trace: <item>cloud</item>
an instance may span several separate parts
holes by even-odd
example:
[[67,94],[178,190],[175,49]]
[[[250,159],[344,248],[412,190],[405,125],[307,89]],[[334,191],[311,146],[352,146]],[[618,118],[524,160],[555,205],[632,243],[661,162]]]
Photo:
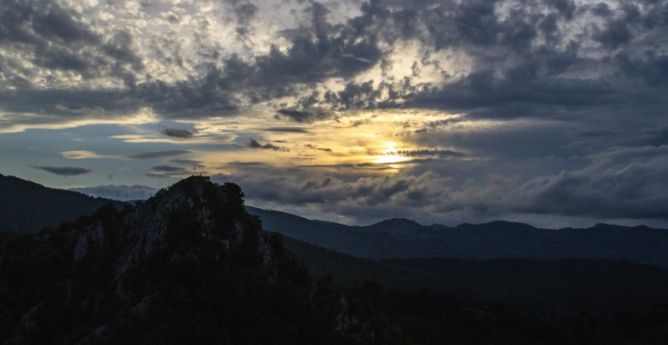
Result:
[[169,157],[173,156],[177,156],[186,155],[192,152],[188,150],[166,150],[164,151],[159,151],[145,152],[128,155],[127,157],[131,159],[152,159]]
[[432,156],[443,157],[449,157],[458,158],[465,157],[466,154],[459,152],[451,150],[437,149],[414,149],[410,150],[399,150],[390,154],[395,154],[403,156],[412,157]]
[[332,113],[322,110],[301,110],[284,108],[277,110],[277,118],[285,118],[297,122],[306,123],[329,118],[333,116]]
[[176,129],[166,128],[168,129],[163,129],[159,132],[166,136],[178,138],[192,138],[195,134],[196,132],[194,131],[182,129]]
[[561,214],[571,216],[595,216],[603,218],[633,218],[642,219],[655,218],[664,219],[668,218],[665,205],[668,205],[668,183],[664,177],[668,174],[668,146],[650,147],[616,148],[610,151],[592,156],[588,165],[583,168],[571,171],[563,171],[557,175],[536,178],[523,186],[519,193],[531,197],[531,203],[524,206],[526,212]]
[[264,131],[273,132],[294,133],[308,133],[308,130],[304,128],[298,127],[271,127],[262,129]]
[[150,171],[146,175],[150,177],[156,177],[160,178],[171,177],[175,177],[179,178],[193,174],[192,171],[180,166],[162,165],[152,167]]
[[[52,114],[51,121],[66,121],[72,113],[61,109],[99,109],[100,113],[117,116],[145,108],[164,118],[192,119],[237,114],[256,104],[274,105],[278,118],[305,123],[340,116],[339,111],[353,109],[380,109],[402,107],[434,108],[488,118],[603,116],[610,111],[630,116],[640,106],[645,117],[655,118],[666,105],[660,96],[667,86],[665,46],[659,43],[668,26],[661,15],[668,7],[665,1],[614,1],[608,4],[593,4],[568,1],[537,1],[523,7],[510,0],[490,1],[470,1],[428,0],[417,5],[412,1],[360,3],[358,8],[338,5],[336,12],[329,3],[301,2],[288,5],[270,1],[255,4],[232,2],[188,3],[183,13],[166,13],[160,1],[136,10],[112,11],[100,4],[72,5],[66,2],[9,0],[1,9],[0,40],[5,54],[1,77],[6,88],[0,90],[0,109],[9,114]],[[228,15],[230,28],[223,23],[214,24],[204,13],[208,7]],[[212,39],[216,29],[237,32],[222,43]],[[168,16],[171,33],[160,26]],[[192,25],[193,15],[208,25]],[[164,131],[180,137],[188,133]],[[23,115],[28,126],[34,119]],[[189,42],[186,50],[177,42]],[[263,13],[274,13],[271,19]]]
[[267,143],[263,144],[254,139],[250,138],[248,143],[248,147],[252,149],[260,149],[278,151],[287,151],[287,149],[283,147],[277,146],[270,143]]
[[305,147],[312,149],[321,151],[326,152],[332,152],[334,151],[330,148],[324,147],[320,147],[316,145],[312,144],[305,144]]
[[627,224],[666,224],[666,211],[668,184],[663,177],[668,173],[668,147],[640,147],[616,147],[606,152],[587,157],[584,166],[576,166],[554,174],[537,171],[529,178],[506,173],[506,170],[529,172],[513,160],[506,167],[498,162],[459,160],[447,162],[448,169],[439,168],[438,162],[417,168],[404,169],[394,174],[378,174],[360,169],[331,169],[327,166],[312,166],[307,169],[284,168],[263,164],[229,164],[234,169],[232,173],[215,177],[218,181],[238,182],[244,189],[250,204],[304,214],[316,215],[320,218],[358,223],[367,223],[398,216],[416,219],[424,222],[457,223],[504,219],[527,221],[550,227],[556,227],[581,221],[584,226],[611,219]]
[[21,1],[9,0],[4,2],[0,14],[0,42],[8,49],[10,62],[21,57],[36,67],[31,69],[21,69],[10,63],[6,72],[10,82],[26,86],[34,83],[33,75],[42,71],[55,71],[74,74],[86,79],[116,76],[126,83],[130,83],[133,74],[143,71],[143,61],[134,53],[131,35],[123,30],[119,30],[107,36],[100,35],[94,28],[85,23],[80,12],[54,1]]
[[101,158],[105,157],[94,152],[86,150],[74,150],[72,151],[67,151],[61,152],[61,154],[64,158],[76,160],[83,159],[92,159]]
[[64,167],[42,166],[34,166],[34,168],[46,171],[53,174],[66,177],[69,176],[77,176],[87,174],[92,171],[89,169],[77,167]]

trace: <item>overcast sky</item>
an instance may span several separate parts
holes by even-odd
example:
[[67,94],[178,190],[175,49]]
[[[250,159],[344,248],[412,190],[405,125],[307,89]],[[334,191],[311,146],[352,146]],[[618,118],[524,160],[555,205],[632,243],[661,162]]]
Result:
[[108,196],[147,195],[196,171],[242,185],[249,204],[345,223],[368,223],[390,217],[407,217],[425,223],[453,224],[503,219],[550,227],[590,225],[599,222],[668,226],[668,0],[592,1],[550,0],[539,1],[479,0],[280,1],[212,0],[2,0],[0,7],[0,173],[30,179],[53,187],[76,188]]

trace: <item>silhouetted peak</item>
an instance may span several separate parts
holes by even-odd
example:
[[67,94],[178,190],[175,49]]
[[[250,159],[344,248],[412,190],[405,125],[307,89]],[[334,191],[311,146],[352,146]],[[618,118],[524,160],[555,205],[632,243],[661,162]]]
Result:
[[238,217],[244,212],[243,207],[243,193],[238,185],[231,183],[227,183],[220,185],[213,182],[206,176],[191,176],[178,182],[166,189],[161,190],[153,197],[147,200],[146,204],[150,205],[155,209],[165,208],[169,209],[182,208],[195,208],[213,213],[219,212],[227,216],[233,216]]
[[[95,256],[104,255],[110,247],[123,247],[118,258],[119,265],[117,272],[124,273],[142,263],[147,258],[157,253],[169,256],[189,255],[197,257],[201,248],[215,248],[219,252],[235,248],[251,253],[259,250],[258,234],[261,230],[260,223],[246,213],[243,207],[243,194],[237,185],[228,183],[221,185],[211,182],[208,177],[193,176],[180,181],[168,188],[160,191],[146,202],[138,203],[136,207],[126,206],[123,211],[104,210],[92,219],[81,224],[71,232],[76,239],[77,245],[76,256],[80,258],[90,254]],[[124,239],[112,244],[107,238]]]
[[464,230],[469,229],[491,229],[497,231],[517,230],[522,231],[528,231],[537,230],[536,228],[530,225],[524,223],[499,220],[488,222],[486,223],[478,224],[462,223],[455,228]]
[[371,227],[388,227],[419,226],[423,226],[418,223],[412,220],[404,218],[391,218],[371,225]]
[[391,218],[364,228],[370,231],[387,234],[397,239],[406,240],[414,240],[421,237],[434,235],[432,233],[437,232],[437,230],[424,226],[412,220],[403,218]]
[[620,226],[613,225],[605,223],[598,223],[596,224],[589,229],[598,230],[602,230],[609,229],[620,228]]
[[495,220],[497,221],[492,221],[484,224],[482,225],[496,226],[500,226],[517,228],[536,229],[532,226],[524,223],[518,222],[505,221],[501,220]]
[[204,191],[208,189],[215,188],[216,186],[207,176],[190,176],[190,177],[183,179],[164,190],[160,191],[155,197],[175,197],[177,196],[189,198],[199,199],[204,197]]

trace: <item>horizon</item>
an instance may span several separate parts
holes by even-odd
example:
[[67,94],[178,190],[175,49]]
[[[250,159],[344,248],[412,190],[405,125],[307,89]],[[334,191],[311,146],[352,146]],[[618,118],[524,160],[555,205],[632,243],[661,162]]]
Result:
[[[422,226],[427,226],[440,225],[450,227],[456,227],[464,225],[482,225],[496,222],[515,223],[527,225],[537,229],[550,230],[581,229],[587,229],[602,225],[620,226],[629,227],[647,227],[660,230],[668,230],[668,228],[653,226],[645,224],[618,224],[601,222],[577,226],[548,227],[530,223],[499,218],[478,222],[456,222],[448,224],[433,222],[424,222],[418,219],[396,216],[397,217],[382,218],[365,223],[350,223],[340,222],[335,219],[318,218],[318,215],[312,216],[296,213],[288,209],[272,209],[260,207],[256,205],[251,205],[246,202],[246,206],[263,210],[284,213],[311,221],[316,221],[333,222],[344,225],[366,227],[393,220],[404,220],[416,223]],[[0,176],[17,178],[21,180],[40,184],[45,187],[80,193],[92,197],[97,197],[117,201],[125,202],[144,201],[149,199],[162,189],[168,189],[173,185],[169,185],[159,189],[147,190],[148,186],[99,186],[92,190],[85,188],[72,188],[66,189],[45,185],[38,182],[24,179],[20,177],[0,173]],[[196,176],[210,178],[212,176],[200,175],[192,175],[175,182],[176,183],[185,179]],[[211,181],[214,183],[220,184],[226,182],[234,183],[234,181]]]
[[668,227],[668,53],[667,1],[539,1],[528,4],[511,0],[485,1],[428,0],[424,1],[245,0],[80,2],[71,0],[7,1],[0,9],[0,155],[2,172],[56,188],[141,194],[170,185],[187,175],[201,173],[242,185],[252,205],[347,224],[366,224],[396,216],[431,224],[479,223],[499,219],[526,223],[545,228],[586,227],[598,223]]

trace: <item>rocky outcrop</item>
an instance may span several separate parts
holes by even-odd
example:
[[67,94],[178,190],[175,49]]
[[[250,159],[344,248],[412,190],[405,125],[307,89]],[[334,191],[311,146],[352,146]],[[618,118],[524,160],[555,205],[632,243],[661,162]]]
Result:
[[[193,176],[161,191],[147,201],[119,208],[112,206],[103,207],[94,214],[36,236],[0,240],[0,302],[13,301],[13,305],[1,313],[7,344],[33,344],[48,343],[71,344],[140,343],[206,343],[214,339],[219,343],[265,343],[278,335],[299,343],[315,343],[332,335],[335,313],[319,311],[310,277],[302,263],[284,249],[280,237],[263,233],[259,218],[245,213],[241,189],[233,184],[216,185],[205,177]],[[320,297],[320,304],[331,298],[335,302],[336,296]]]

